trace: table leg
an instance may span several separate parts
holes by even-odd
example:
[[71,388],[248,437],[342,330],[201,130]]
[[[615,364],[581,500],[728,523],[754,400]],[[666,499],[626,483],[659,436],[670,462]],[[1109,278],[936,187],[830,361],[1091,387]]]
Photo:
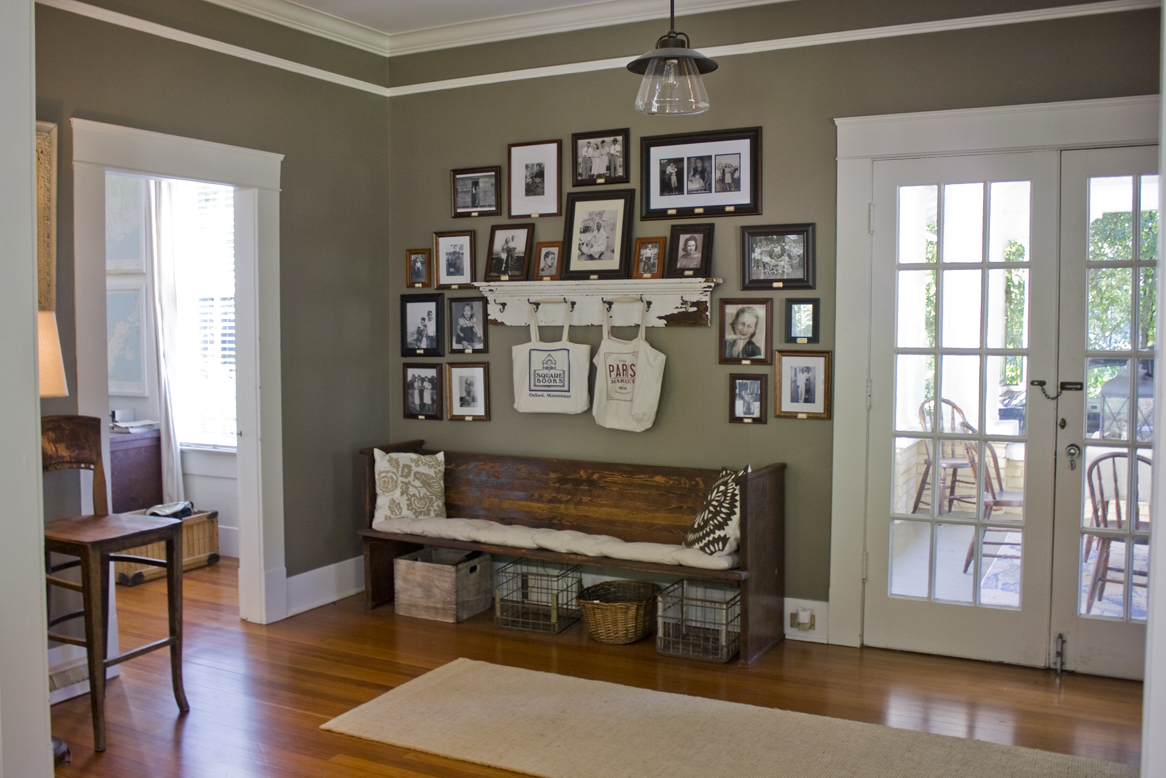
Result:
[[179,708],[184,713],[189,711],[189,705],[184,690],[182,675],[182,628],[183,624],[182,601],[183,550],[181,529],[166,541],[169,627],[170,635],[173,641],[170,646],[172,681],[175,698]]

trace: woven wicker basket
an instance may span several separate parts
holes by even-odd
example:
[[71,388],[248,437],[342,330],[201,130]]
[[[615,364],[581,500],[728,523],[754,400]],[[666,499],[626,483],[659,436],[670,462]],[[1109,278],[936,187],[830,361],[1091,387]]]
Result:
[[584,589],[579,595],[577,600],[591,637],[600,642],[611,644],[625,644],[635,642],[651,634],[655,626],[658,586],[652,582],[624,580],[602,582]]

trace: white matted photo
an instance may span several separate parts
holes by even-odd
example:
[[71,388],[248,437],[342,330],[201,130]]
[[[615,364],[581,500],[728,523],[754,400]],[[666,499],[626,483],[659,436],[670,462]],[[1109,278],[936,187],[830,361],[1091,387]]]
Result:
[[487,363],[446,363],[447,407],[447,416],[450,420],[489,421],[489,383]]
[[474,248],[475,232],[471,230],[462,232],[454,232],[434,233],[433,261],[435,266],[436,288],[455,288],[472,284],[475,273],[475,259]]
[[830,399],[832,394],[831,361],[831,352],[805,352],[777,351],[775,363],[776,391],[775,404],[775,416],[782,417],[829,419],[831,411]]
[[509,145],[509,169],[508,174],[510,190],[509,205],[509,218],[536,216],[560,216],[561,190],[561,162],[562,142],[558,140]]

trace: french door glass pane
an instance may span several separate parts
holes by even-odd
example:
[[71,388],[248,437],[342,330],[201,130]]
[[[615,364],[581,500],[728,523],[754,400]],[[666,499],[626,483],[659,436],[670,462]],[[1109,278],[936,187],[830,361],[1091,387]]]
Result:
[[1133,259],[1132,242],[1133,180],[1131,176],[1091,178],[1089,186],[1089,229],[1087,255],[1088,261],[1128,261]]
[[1125,615],[1124,611],[1125,597],[1126,543],[1124,539],[1086,533],[1083,539],[1081,559],[1081,577],[1079,614],[1085,616],[1122,619]]
[[1147,617],[1148,582],[1149,560],[1149,541],[1145,539],[1133,541],[1133,569],[1130,593],[1130,610],[1129,617],[1131,621],[1146,621]]
[[1029,244],[1031,185],[1028,181],[1012,182],[995,182],[990,185],[989,262],[1020,262],[1029,260],[1028,248]]
[[983,480],[983,520],[995,522],[1019,522],[1023,520],[1026,463],[1025,456],[1025,443],[1006,443],[998,441],[985,441],[983,445],[984,457]]
[[931,541],[931,523],[924,521],[894,520],[892,524],[892,543],[890,589],[892,595],[926,598],[928,594],[929,564]]
[[1128,350],[1131,346],[1131,293],[1132,269],[1128,267],[1089,268],[1088,275],[1088,320],[1087,349],[1098,351]]
[[931,487],[934,471],[930,456],[930,441],[920,438],[898,437],[895,442],[895,460],[892,514],[909,515],[931,515]]
[[1086,360],[1087,368],[1086,376],[1087,380],[1086,427],[1087,437],[1109,440],[1128,440],[1130,400],[1129,360],[1115,357],[1092,357]]
[[1029,272],[1027,268],[1018,267],[1003,269],[993,269],[988,271],[987,347],[992,348],[1022,349],[1028,346],[1029,287]]
[[1155,261],[1157,256],[1158,230],[1159,188],[1158,176],[1141,176],[1140,207],[1141,216],[1140,227],[1140,245],[1139,258],[1144,261]]
[[981,270],[947,270],[943,271],[942,323],[943,327],[942,344],[943,348],[979,348],[981,341]]
[[979,599],[981,604],[999,607],[1018,608],[1020,604],[1020,584],[1021,580],[1023,533],[1019,528],[990,527],[980,529],[980,576]]
[[934,598],[938,600],[962,603],[972,603],[974,595],[972,575],[965,572],[965,567],[971,569],[967,564],[974,550],[975,524],[938,524],[936,528]]
[[898,272],[897,309],[897,347],[902,348],[929,348],[935,346],[935,333],[936,275],[934,270],[905,270]]
[[[962,417],[957,420],[948,431],[960,434],[974,434],[980,429],[979,400],[980,372],[980,355],[942,355],[941,360],[941,396],[955,404],[962,413]],[[970,428],[962,428],[964,422]]]
[[1139,319],[1139,348],[1148,350],[1153,348],[1155,344],[1156,316],[1156,268],[1150,267],[1140,268],[1140,279],[1138,295]]
[[988,355],[986,359],[985,388],[985,432],[992,435],[1023,436],[1026,430],[1027,387],[1027,357],[1018,355]]
[[937,262],[937,215],[938,187],[934,185],[900,187],[899,192],[899,221],[898,260],[899,264],[932,263]]
[[896,359],[895,395],[895,426],[898,431],[931,431],[933,424],[932,410],[929,405],[924,408],[924,400],[933,396],[935,381],[935,357],[931,355],[899,354]]
[[978,183],[952,184],[944,186],[944,212],[943,261],[947,263],[977,263],[983,261],[983,218],[984,184]]
[[1138,532],[1149,532],[1151,525],[1152,468],[1153,458],[1153,451],[1149,448],[1137,448],[1136,453],[1138,464],[1134,471],[1134,492],[1136,498],[1130,508],[1133,519],[1133,531]]

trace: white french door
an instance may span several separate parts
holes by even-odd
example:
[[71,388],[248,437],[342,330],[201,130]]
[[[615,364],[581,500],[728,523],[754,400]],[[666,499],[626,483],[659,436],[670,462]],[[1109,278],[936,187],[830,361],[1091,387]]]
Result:
[[1033,401],[1030,378],[1046,377],[1051,386],[1056,366],[1057,210],[1057,151],[1036,152],[880,161],[874,163],[874,232],[867,546],[868,560],[864,636],[869,645],[1039,666],[1047,665],[1052,572],[1054,423],[1053,404]]
[[1148,571],[1158,195],[1155,148],[1144,147],[891,160],[874,162],[872,313],[867,515],[868,571],[864,620],[865,642],[870,645],[1135,678],[1143,671]]
[[1083,391],[1063,392],[1057,403],[1056,523],[1052,625],[1053,636],[1060,636],[1064,667],[1082,672],[1132,678],[1143,677],[1148,585],[1152,451],[1158,199],[1157,147],[1065,151],[1062,156],[1061,208],[1060,379],[1084,383]]

